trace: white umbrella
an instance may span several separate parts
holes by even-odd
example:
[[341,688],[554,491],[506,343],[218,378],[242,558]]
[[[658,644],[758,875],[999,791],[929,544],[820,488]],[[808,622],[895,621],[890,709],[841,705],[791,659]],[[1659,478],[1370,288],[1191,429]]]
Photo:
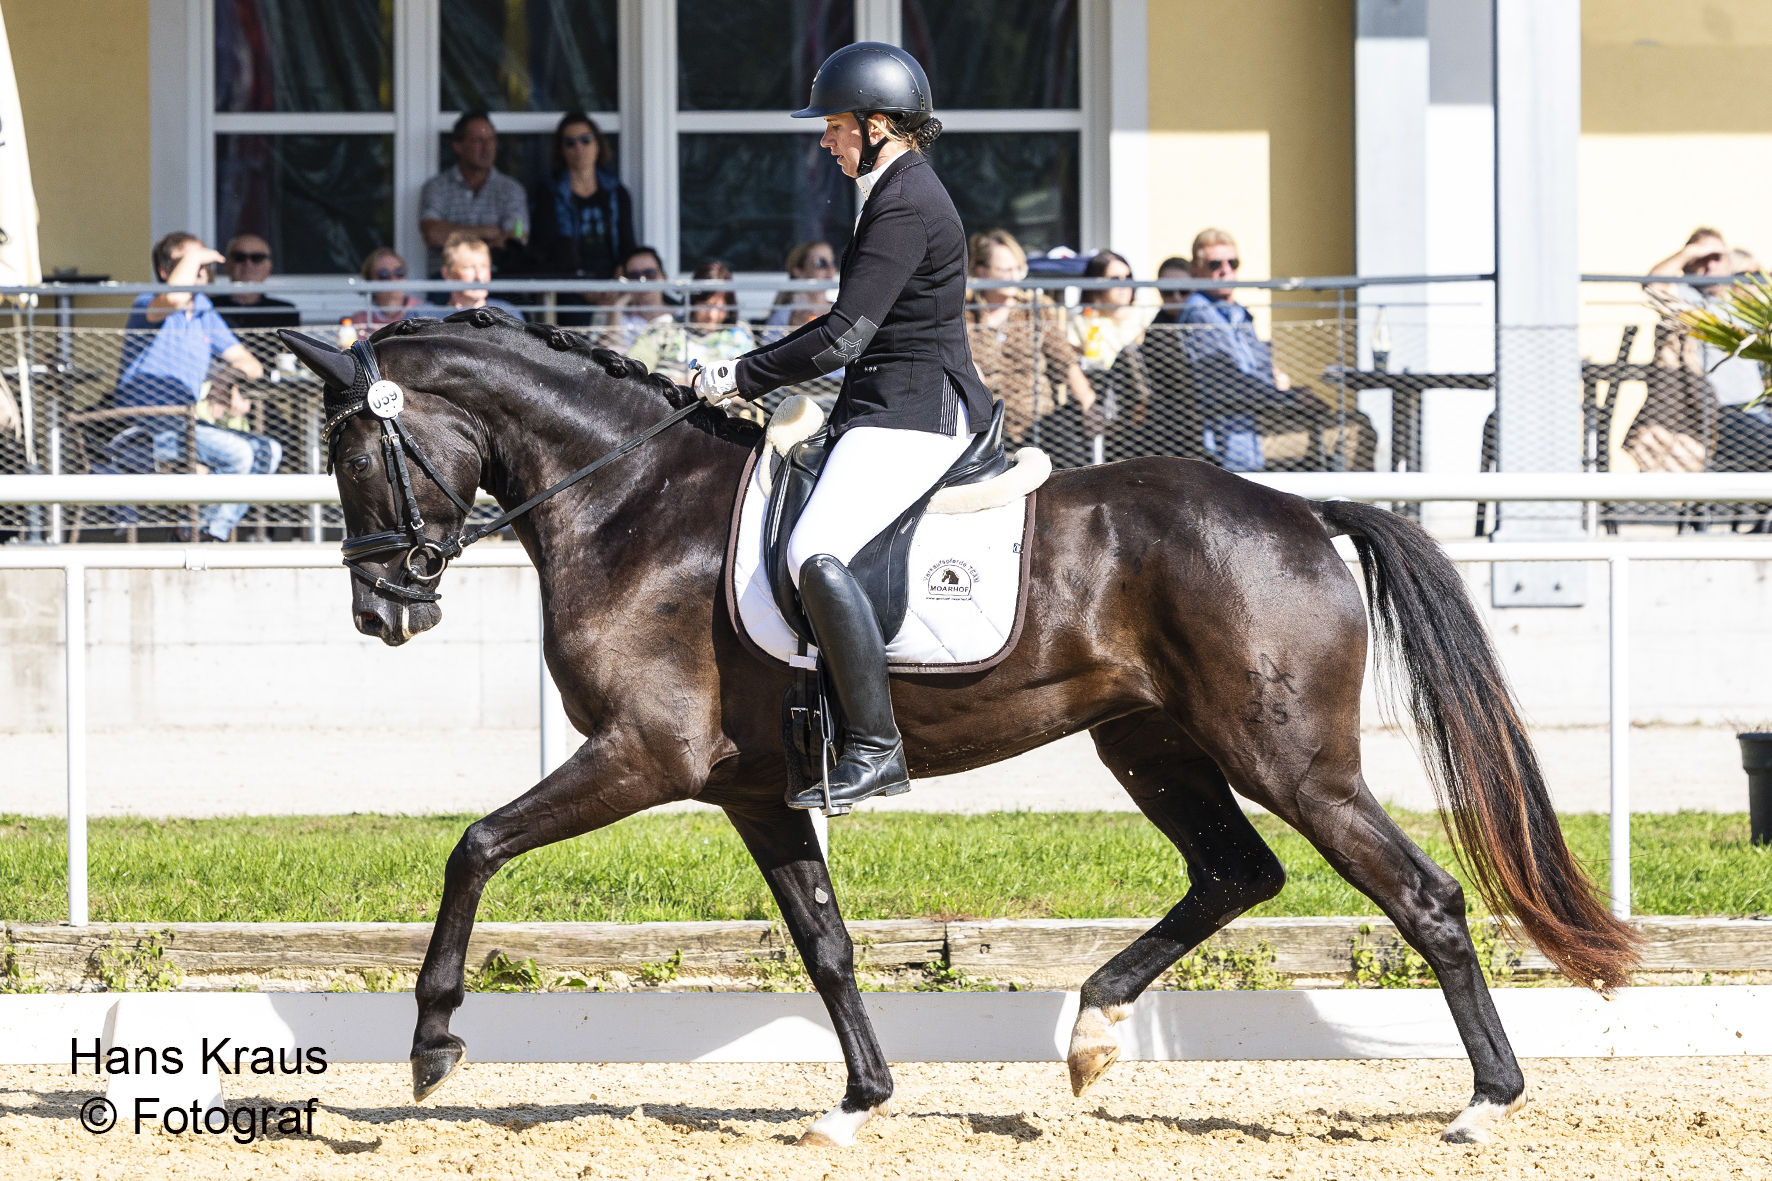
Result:
[[[40,284],[42,276],[38,237],[38,212],[33,189],[23,121],[4,18],[0,14],[0,286]],[[21,427],[18,407],[0,376],[0,434],[18,435]],[[27,408],[29,404],[29,366],[21,363],[18,370]]]

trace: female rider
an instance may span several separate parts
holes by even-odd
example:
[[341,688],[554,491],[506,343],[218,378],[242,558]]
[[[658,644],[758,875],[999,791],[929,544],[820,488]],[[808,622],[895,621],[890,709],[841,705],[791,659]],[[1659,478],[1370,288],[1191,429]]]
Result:
[[[839,294],[831,309],[778,342],[699,371],[697,394],[715,405],[733,396],[748,399],[846,367],[843,387],[829,419],[833,446],[821,477],[788,543],[788,563],[844,717],[841,757],[829,774],[830,805],[843,806],[910,787],[904,748],[892,712],[883,637],[869,600],[846,566],[860,549],[935,483],[990,420],[991,400],[972,363],[964,320],[966,239],[952,201],[920,151],[940,134],[924,70],[898,46],[866,42],[839,49],[826,60],[813,80],[809,105],[792,115],[826,121],[822,144],[860,188],[864,205],[840,270]],[[795,808],[824,808],[825,791],[817,784],[787,799]]]

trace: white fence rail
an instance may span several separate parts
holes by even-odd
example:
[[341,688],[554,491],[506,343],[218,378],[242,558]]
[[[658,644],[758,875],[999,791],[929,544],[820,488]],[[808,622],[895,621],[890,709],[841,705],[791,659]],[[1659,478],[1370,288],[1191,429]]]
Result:
[[[1413,502],[1448,501],[1707,502],[1772,503],[1772,473],[1542,473],[1316,472],[1312,473],[1245,473],[1245,478],[1279,490],[1314,499]],[[327,475],[231,475],[154,474],[148,475],[0,475],[0,505],[207,504],[211,503],[338,504],[336,479]]]
[[[88,923],[86,764],[86,574],[89,569],[327,569],[339,564],[338,550],[325,544],[283,543],[221,546],[115,545],[16,545],[0,547],[0,569],[58,569],[63,571],[67,726],[68,922],[77,926]],[[1630,566],[1633,561],[1772,561],[1772,537],[1722,540],[1639,541],[1463,542],[1444,546],[1454,562],[1605,561],[1609,568],[1610,890],[1616,915],[1630,914],[1628,612]],[[1511,474],[1481,475],[1314,473],[1255,476],[1260,483],[1315,498],[1405,501],[1451,500],[1772,502],[1772,474],[1739,475]],[[161,476],[0,476],[0,503],[226,503],[245,500],[267,503],[338,503],[336,483],[330,476]],[[564,757],[564,717],[544,661],[540,666],[541,762],[543,775]],[[517,546],[491,545],[467,551],[455,564],[470,568],[525,568],[528,556]]]

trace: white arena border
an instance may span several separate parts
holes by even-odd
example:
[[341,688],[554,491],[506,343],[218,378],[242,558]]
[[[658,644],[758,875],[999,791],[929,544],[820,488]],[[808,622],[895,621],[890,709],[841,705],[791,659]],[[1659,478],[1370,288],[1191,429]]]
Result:
[[[784,1063],[841,1061],[840,1048],[816,994],[551,993],[547,994],[470,994],[452,1024],[478,1062]],[[136,1031],[177,1030],[237,1046],[324,1047],[328,1062],[405,1063],[416,1012],[413,994],[175,993],[20,994],[0,997],[0,1065],[69,1065],[73,1040],[88,1048],[119,1025]],[[1140,998],[1130,1018],[1115,1028],[1127,1061],[1465,1058],[1440,990],[1331,990],[1160,992]],[[1516,1052],[1523,1058],[1772,1055],[1772,986],[1630,987],[1607,999],[1577,988],[1499,988],[1492,995]],[[1030,1062],[1062,1060],[1079,1005],[1076,992],[862,994],[888,1060],[903,1062]]]

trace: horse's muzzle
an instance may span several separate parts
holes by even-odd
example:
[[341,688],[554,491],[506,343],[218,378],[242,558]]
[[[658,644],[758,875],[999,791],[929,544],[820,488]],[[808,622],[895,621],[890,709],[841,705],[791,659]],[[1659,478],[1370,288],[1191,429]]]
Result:
[[368,587],[358,584],[353,587],[353,622],[360,633],[378,638],[391,647],[401,646],[415,636],[436,626],[441,620],[441,606],[434,602],[408,602],[384,597]]

